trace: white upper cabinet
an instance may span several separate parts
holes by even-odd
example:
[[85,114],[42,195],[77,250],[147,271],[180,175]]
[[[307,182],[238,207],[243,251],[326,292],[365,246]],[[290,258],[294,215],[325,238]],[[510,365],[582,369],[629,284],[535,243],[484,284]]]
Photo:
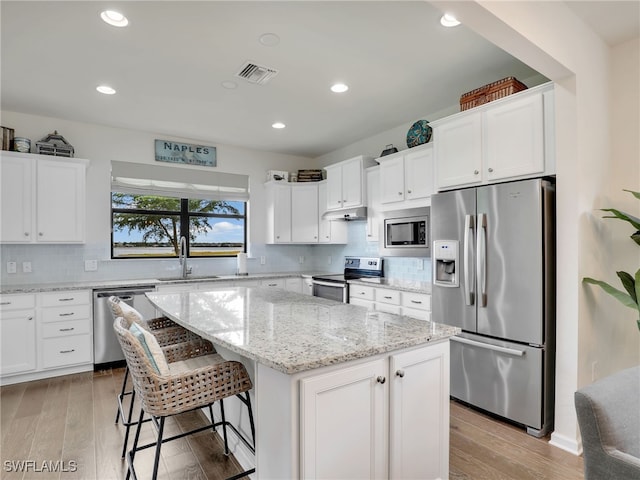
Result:
[[1,199],[1,228],[2,236],[0,240],[5,243],[83,243],[85,238],[86,210],[86,167],[89,162],[85,160],[8,152],[2,152],[0,167]]
[[288,183],[274,182],[270,182],[266,184],[267,202],[267,243],[291,243],[292,234],[291,211],[291,188]]
[[366,168],[367,192],[367,206],[368,210],[367,215],[367,222],[366,231],[367,241],[373,241],[377,242],[379,238],[380,206],[380,166]]
[[430,196],[434,192],[433,169],[433,144],[428,144],[376,159],[380,164],[380,202],[382,210],[399,209],[426,206],[430,206]]
[[364,206],[366,203],[366,187],[364,181],[364,168],[374,165],[375,163],[370,157],[359,156],[332,165],[326,166],[325,169],[327,173],[327,210],[336,210]]
[[434,131],[436,185],[438,189],[450,187],[477,184],[481,183],[482,157],[482,116],[480,112],[475,112],[456,118],[433,127]]
[[318,183],[318,200],[319,210],[318,208],[319,243],[346,244],[348,239],[347,222],[337,220],[333,221],[323,218],[324,210],[323,206],[327,203],[327,181],[323,181]]
[[327,182],[306,182],[292,183],[271,181],[265,184],[267,200],[266,204],[267,218],[267,244],[287,244],[296,243],[303,244],[326,243],[347,243],[347,238],[346,222],[342,221],[330,221],[322,219],[324,209],[319,206],[325,204]]
[[536,173],[543,173],[544,169],[543,98],[541,94],[518,99],[512,102],[500,105],[485,112],[485,120],[484,138],[486,165],[485,177],[490,181]]
[[319,229],[318,218],[318,187],[316,183],[300,183],[296,184],[291,184],[291,198],[292,232],[291,241],[295,243],[314,243],[318,242]]
[[432,123],[434,131],[436,186],[438,190],[490,183],[505,180],[555,174],[553,116],[553,84],[545,84]]

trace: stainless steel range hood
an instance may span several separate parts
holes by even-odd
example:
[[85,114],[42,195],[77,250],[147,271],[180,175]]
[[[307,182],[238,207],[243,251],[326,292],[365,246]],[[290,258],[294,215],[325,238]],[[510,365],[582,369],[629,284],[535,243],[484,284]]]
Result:
[[357,221],[363,221],[367,219],[367,207],[355,207],[357,208],[339,209],[341,210],[328,211],[323,214],[322,218],[326,220],[334,220]]

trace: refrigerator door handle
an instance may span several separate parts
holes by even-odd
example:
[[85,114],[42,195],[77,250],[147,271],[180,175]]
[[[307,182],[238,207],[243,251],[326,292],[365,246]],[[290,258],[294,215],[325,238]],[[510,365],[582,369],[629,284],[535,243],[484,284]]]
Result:
[[475,224],[473,215],[466,214],[465,217],[464,246],[463,244],[464,256],[464,270],[463,275],[464,281],[465,303],[468,306],[474,305],[475,300],[475,281],[472,282],[471,276],[471,272],[473,261],[473,253],[471,241],[469,240],[473,238]]
[[525,351],[504,347],[494,345],[476,341],[461,337],[454,336],[449,339],[452,341],[490,350],[509,355],[521,357],[525,355]]
[[477,263],[476,268],[478,297],[478,305],[481,307],[486,307],[487,303],[486,282],[486,265],[487,243],[486,233],[487,225],[487,218],[486,214],[478,214],[477,226],[476,253],[476,257]]

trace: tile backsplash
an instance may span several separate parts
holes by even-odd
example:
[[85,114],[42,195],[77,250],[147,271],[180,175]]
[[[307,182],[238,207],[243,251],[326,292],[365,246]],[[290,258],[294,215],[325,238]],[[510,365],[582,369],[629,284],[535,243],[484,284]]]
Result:
[[[95,280],[147,279],[179,275],[178,259],[111,259],[109,245],[100,244],[66,245],[5,245],[0,248],[1,284],[14,285],[81,282]],[[348,245],[277,245],[251,244],[248,273],[316,271],[321,272],[341,272],[343,268],[343,258],[348,255],[363,256],[378,256],[377,243],[366,241],[365,222],[350,222],[348,228]],[[384,262],[385,277],[414,281],[431,281],[431,258],[385,257]],[[236,258],[197,259],[192,258],[187,261],[192,268],[194,276],[213,275],[233,275],[236,271]],[[85,271],[85,260],[97,260],[97,271]],[[7,262],[16,262],[16,273],[7,274]],[[31,262],[31,273],[24,273],[22,268],[23,262]],[[265,265],[260,264],[260,257],[265,257]]]

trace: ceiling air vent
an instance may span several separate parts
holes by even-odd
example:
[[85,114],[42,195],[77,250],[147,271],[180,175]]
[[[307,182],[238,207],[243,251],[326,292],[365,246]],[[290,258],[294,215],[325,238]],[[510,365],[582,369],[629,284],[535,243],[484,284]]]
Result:
[[236,76],[244,79],[251,83],[263,85],[267,83],[273,77],[279,73],[276,69],[263,66],[247,61],[242,66]]

